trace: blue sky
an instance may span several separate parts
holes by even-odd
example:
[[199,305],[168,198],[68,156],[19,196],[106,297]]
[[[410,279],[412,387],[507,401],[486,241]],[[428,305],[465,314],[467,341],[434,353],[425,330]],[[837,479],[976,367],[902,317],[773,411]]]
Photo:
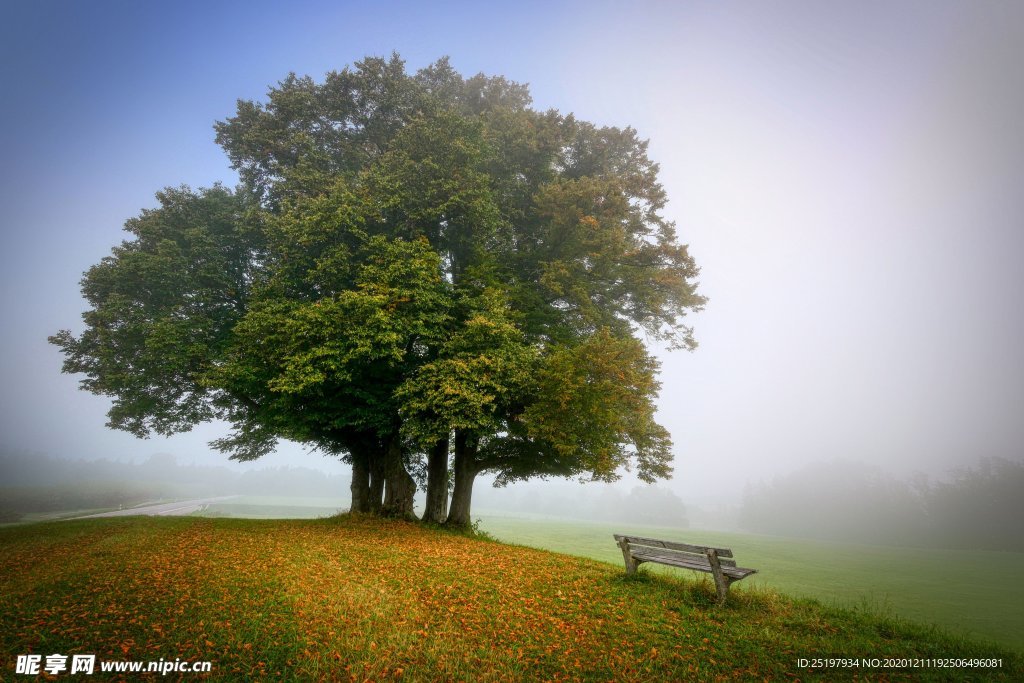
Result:
[[[80,329],[80,274],[123,238],[122,222],[155,203],[152,193],[167,185],[235,182],[226,158],[213,141],[212,122],[232,115],[237,98],[259,98],[290,71],[318,78],[365,56],[399,52],[415,70],[446,54],[465,76],[482,71],[530,84],[537,108],[555,108],[601,124],[635,127],[648,139],[670,199],[667,211],[703,269],[701,281],[710,306],[692,320],[701,346],[694,354],[664,354],[661,417],[677,443],[675,489],[689,499],[711,489],[738,494],[743,484],[817,460],[854,457],[899,473],[916,470],[939,474],[988,454],[1019,458],[1024,430],[1024,328],[1021,195],[1024,177],[1024,4],[993,2],[502,3],[7,2],[0,9],[0,61],[6,93],[0,113],[0,320],[0,447],[71,457],[141,458],[166,450],[187,461],[223,462],[204,442],[221,434],[217,425],[172,439],[139,440],[103,428],[106,400],[77,391],[75,378],[59,375],[60,355],[44,339],[60,328]],[[318,456],[285,447],[267,462],[332,466]]]

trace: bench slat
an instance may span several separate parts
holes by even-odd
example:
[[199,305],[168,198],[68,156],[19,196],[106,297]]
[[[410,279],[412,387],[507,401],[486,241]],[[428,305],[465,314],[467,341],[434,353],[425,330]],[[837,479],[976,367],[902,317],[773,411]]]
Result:
[[[710,564],[706,561],[702,562],[695,560],[686,559],[682,556],[670,557],[664,555],[650,554],[640,551],[631,551],[631,555],[636,559],[642,561],[655,562],[661,564],[711,573],[712,571]],[[744,568],[722,566],[722,573],[732,579],[738,580],[757,572],[756,570]]]
[[714,548],[641,537],[613,534],[622,552],[628,576],[634,574],[641,562],[651,562],[713,574],[719,605],[725,605],[730,583],[756,573],[754,569],[736,567],[735,559],[722,559],[733,558],[732,550],[725,548]]
[[[709,546],[700,546],[648,538],[634,536],[614,534],[616,541],[626,540],[630,545],[634,544],[679,551],[699,554],[703,554]],[[731,549],[714,547],[714,549],[720,558],[732,558],[733,556]]]
[[[696,554],[679,552],[666,549],[662,549],[649,546],[635,545],[629,544],[630,553],[635,556],[642,554],[646,557],[661,558],[672,560],[692,561],[710,567],[710,563],[704,553]],[[727,559],[720,559],[719,562],[721,567],[737,567],[736,560]]]

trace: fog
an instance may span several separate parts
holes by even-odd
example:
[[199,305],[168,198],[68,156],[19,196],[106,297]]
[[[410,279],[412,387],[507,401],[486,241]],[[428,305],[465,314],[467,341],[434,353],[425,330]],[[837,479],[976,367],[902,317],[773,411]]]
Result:
[[[678,534],[689,528],[713,529],[838,542],[1024,552],[1024,463],[990,457],[936,479],[920,472],[906,479],[897,478],[877,467],[854,461],[814,462],[787,474],[748,485],[739,504],[689,505],[668,487],[655,485],[618,485],[561,481],[523,483],[497,488],[484,476],[474,492],[475,517],[507,516],[616,524],[623,528],[666,527]],[[104,460],[63,460],[36,453],[7,453],[0,456],[0,523],[83,515],[100,510],[136,510],[148,515],[150,505],[170,501],[198,500],[203,504],[184,508],[179,514],[243,517],[323,517],[347,511],[350,477],[307,467],[236,467],[180,462],[173,454],[158,453],[140,462]],[[423,492],[417,498],[417,513],[423,512]]]
[[262,467],[245,469],[181,462],[171,453],[157,453],[140,462],[106,460],[63,460],[36,453],[6,453],[0,457],[0,514],[4,522],[35,518],[32,513],[90,512],[101,509],[142,507],[161,501],[238,496],[272,496],[277,499],[293,498],[301,505],[303,499],[316,499],[317,503],[334,504],[325,514],[339,512],[350,480],[342,475],[329,475],[320,470],[302,467]]
[[[290,71],[317,77],[370,54],[401,53],[415,70],[446,54],[464,75],[483,71],[530,83],[537,108],[554,107],[602,125],[634,126],[649,142],[670,201],[666,211],[702,269],[700,291],[710,299],[706,310],[690,319],[701,346],[693,353],[657,351],[663,366],[659,416],[675,441],[675,477],[644,493],[629,472],[614,486],[552,481],[493,490],[484,476],[474,491],[474,509],[725,528],[749,530],[875,542],[905,542],[867,532],[892,519],[840,524],[884,490],[888,510],[930,543],[932,532],[919,513],[951,516],[940,482],[964,482],[976,501],[1000,497],[984,487],[997,479],[1024,500],[1019,471],[1024,440],[1024,267],[1024,195],[1024,4],[925,1],[898,3],[633,3],[564,3],[556,9],[541,5],[347,8],[294,2],[286,13],[259,8],[239,14],[222,8],[23,4],[9,10],[0,35],[7,104],[0,113],[0,292],[0,449],[4,495],[18,487],[125,485],[125,505],[148,497],[266,493],[260,481],[275,479],[279,496],[348,497],[346,466],[290,443],[255,465],[229,462],[206,443],[225,434],[225,425],[205,425],[186,435],[142,441],[104,427],[109,401],[80,391],[45,338],[63,327],[80,332],[79,277],[123,238],[122,222],[155,204],[153,193],[166,185],[232,183],[236,178],[213,140],[212,123],[233,114],[236,98],[256,98]],[[821,528],[796,528],[791,521],[812,508],[820,513]],[[793,491],[826,491],[823,501],[797,506]],[[749,520],[754,505],[773,510],[774,527]],[[660,501],[649,516],[636,501]]]

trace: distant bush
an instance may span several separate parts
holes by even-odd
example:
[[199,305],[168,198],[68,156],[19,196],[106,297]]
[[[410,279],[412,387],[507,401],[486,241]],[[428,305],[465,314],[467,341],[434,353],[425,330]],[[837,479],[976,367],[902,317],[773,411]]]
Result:
[[642,524],[668,526],[680,528],[688,528],[687,509],[682,500],[672,491],[653,485],[634,487],[629,494],[621,497],[617,505],[605,510],[605,516],[615,520],[619,520]]
[[193,498],[233,494],[254,495],[273,495],[338,496],[348,492],[349,478],[307,468],[268,468],[240,471],[220,466],[208,466],[179,463],[173,455],[157,454],[139,463],[132,462],[68,460],[40,454],[0,454],[0,508],[6,508],[14,513],[45,512],[126,506],[162,498]]
[[880,469],[850,462],[817,463],[770,482],[748,487],[739,516],[739,527],[751,532],[832,540],[918,546],[1024,551],[1024,527],[1019,523],[1024,517],[1024,463],[1000,459],[983,460],[978,467],[958,470],[951,480],[930,484],[923,476],[909,482],[888,477]]
[[1024,463],[997,458],[983,460],[977,468],[967,468],[955,471],[952,480],[935,485],[927,491],[926,502],[934,542],[956,545],[954,547],[1024,552]]
[[778,477],[770,484],[748,487],[739,518],[741,528],[754,532],[802,537],[900,544],[909,539],[919,539],[927,528],[926,514],[921,501],[908,484],[888,478],[878,469],[851,462],[815,463],[784,477]]
[[0,505],[0,523],[8,523],[20,521],[23,516],[23,514],[6,505]]
[[552,484],[544,491],[529,487],[524,491],[513,488],[481,489],[478,505],[492,511],[527,512],[565,518],[619,522],[687,528],[689,524],[687,517],[687,508],[680,497],[669,489],[654,485],[636,486],[626,493],[614,486],[608,485],[600,488],[569,482]]
[[0,488],[0,511],[6,509],[18,515],[35,512],[49,512],[105,508],[115,508],[119,506],[131,506],[159,497],[154,492],[121,483],[112,482],[106,483],[84,482],[76,485],[66,484],[51,486],[9,487]]

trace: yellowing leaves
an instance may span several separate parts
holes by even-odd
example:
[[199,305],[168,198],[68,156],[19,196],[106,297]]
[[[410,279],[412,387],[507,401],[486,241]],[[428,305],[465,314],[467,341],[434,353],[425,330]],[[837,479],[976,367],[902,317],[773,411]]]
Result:
[[[698,668],[707,679],[775,680],[785,678],[795,653],[842,643],[844,624],[836,614],[824,620],[805,603],[767,609],[734,601],[726,611],[695,605],[687,593],[701,588],[659,581],[625,582],[621,567],[432,531],[411,523],[350,517],[326,520],[252,520],[144,519],[63,526],[61,542],[5,541],[0,556],[0,613],[8,652],[94,652],[102,659],[166,659],[212,660],[215,669],[209,680],[375,681],[402,678],[413,680],[690,680]],[[937,645],[888,638],[889,654],[904,656]],[[102,541],[109,554],[91,555],[88,548]],[[43,547],[50,562],[38,562]],[[827,622],[837,633],[816,627]]]

